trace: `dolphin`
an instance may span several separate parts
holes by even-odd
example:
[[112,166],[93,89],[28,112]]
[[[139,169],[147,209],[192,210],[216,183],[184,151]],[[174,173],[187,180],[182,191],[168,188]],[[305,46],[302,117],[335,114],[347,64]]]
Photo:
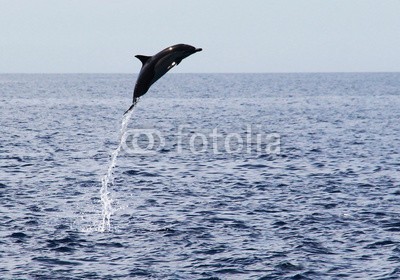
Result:
[[129,109],[125,113],[129,112],[136,104],[141,96],[142,96],[149,90],[150,86],[154,83],[171,69],[175,66],[179,64],[183,59],[197,52],[202,51],[202,48],[196,48],[190,45],[184,44],[177,44],[166,48],[153,56],[138,55],[134,56],[139,59],[143,64],[138,76],[135,86],[133,94],[133,102]]

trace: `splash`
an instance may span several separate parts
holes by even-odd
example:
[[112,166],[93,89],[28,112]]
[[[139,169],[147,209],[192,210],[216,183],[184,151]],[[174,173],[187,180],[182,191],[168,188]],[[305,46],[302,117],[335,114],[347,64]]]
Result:
[[107,172],[102,178],[102,186],[100,192],[101,202],[103,207],[102,210],[102,221],[97,230],[100,232],[110,231],[111,227],[111,216],[114,211],[112,205],[112,200],[109,195],[110,195],[109,189],[114,183],[113,171],[117,163],[117,157],[121,150],[124,140],[125,142],[126,133],[129,121],[131,117],[133,110],[131,110],[132,106],[124,115],[122,121],[120,132],[120,140],[118,145],[116,149],[112,152],[110,162],[108,167]]

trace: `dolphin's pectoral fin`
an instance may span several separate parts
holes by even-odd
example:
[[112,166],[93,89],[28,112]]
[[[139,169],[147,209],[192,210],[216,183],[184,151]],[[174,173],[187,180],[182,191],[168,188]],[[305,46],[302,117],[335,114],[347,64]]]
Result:
[[139,55],[134,56],[139,59],[142,63],[144,65],[151,57],[152,56]]
[[176,65],[178,65],[182,60],[183,59],[179,59],[175,61]]

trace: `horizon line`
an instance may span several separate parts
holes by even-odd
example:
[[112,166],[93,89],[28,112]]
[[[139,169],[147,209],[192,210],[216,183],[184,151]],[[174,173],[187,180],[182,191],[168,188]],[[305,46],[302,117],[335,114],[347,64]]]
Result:
[[[291,72],[177,72],[169,73],[169,75],[174,74],[371,74],[400,73],[400,69],[399,71],[324,71],[316,72],[312,71],[308,72],[307,71]],[[85,74],[91,75],[96,74],[125,74],[123,75],[130,74],[139,74],[139,72],[0,72],[0,75],[30,75],[28,74],[37,75],[52,75]]]

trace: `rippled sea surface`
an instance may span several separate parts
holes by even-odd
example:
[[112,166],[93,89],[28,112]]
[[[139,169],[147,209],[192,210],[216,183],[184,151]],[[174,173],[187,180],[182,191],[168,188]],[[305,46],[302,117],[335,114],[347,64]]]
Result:
[[118,145],[122,115],[129,106],[136,75],[87,74],[49,75],[0,75],[0,279],[400,279],[400,73],[380,73],[374,74],[168,74],[155,84],[135,108],[128,129],[127,141],[117,159],[113,184],[109,185],[109,197],[112,201],[111,229],[100,231],[103,207],[100,199],[101,179],[107,172],[111,154]]

